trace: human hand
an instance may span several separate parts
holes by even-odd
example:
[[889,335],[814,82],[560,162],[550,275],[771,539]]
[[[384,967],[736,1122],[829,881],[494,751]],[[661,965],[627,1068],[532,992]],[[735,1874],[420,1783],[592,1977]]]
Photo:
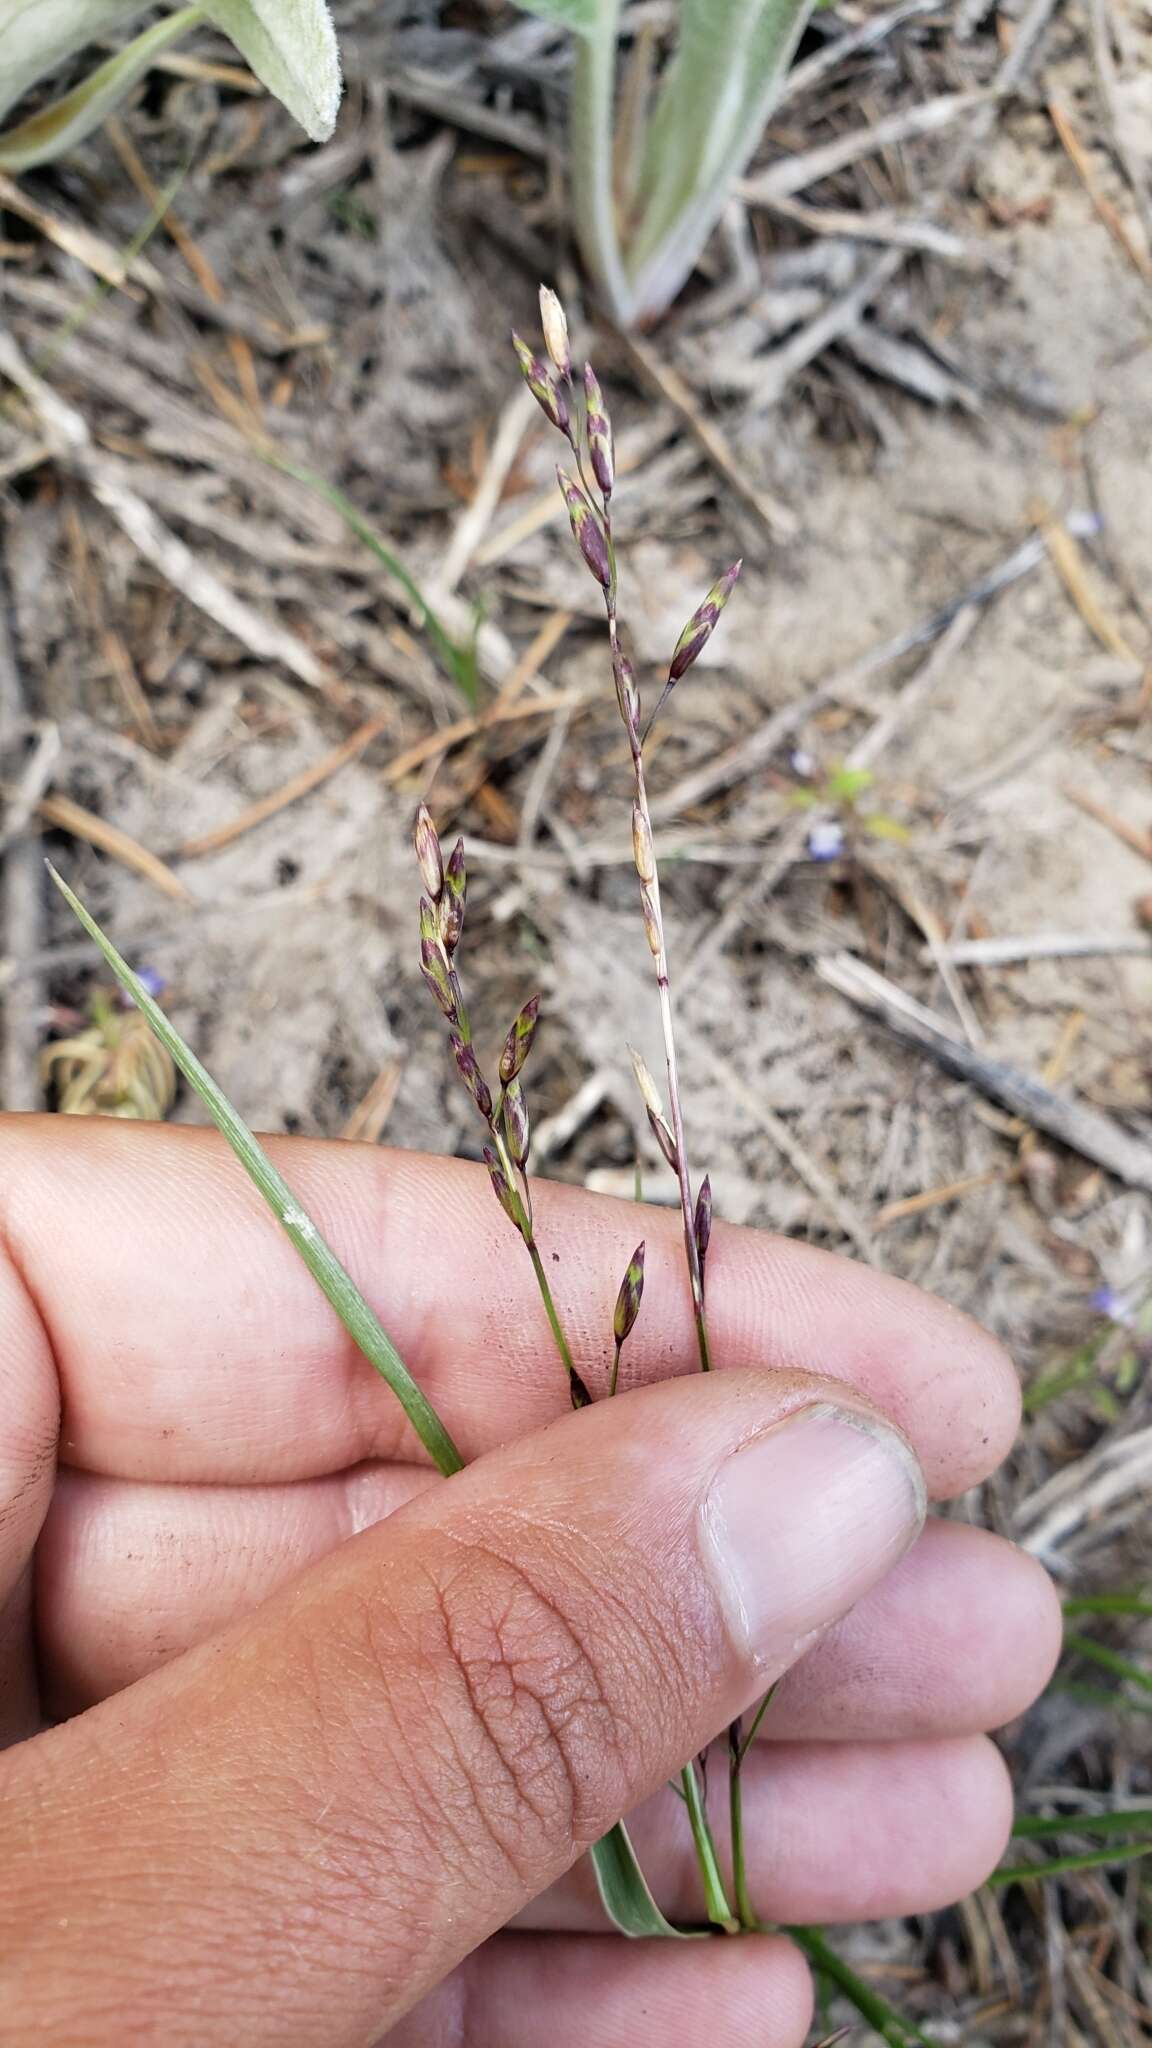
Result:
[[[708,1264],[715,1374],[698,1376],[675,1218],[646,1211],[647,1289],[623,1377],[661,1383],[573,1416],[530,1278],[479,1169],[336,1144],[276,1142],[272,1151],[475,1466],[444,1483],[215,1134],[98,1120],[0,1119],[0,1733],[5,1852],[0,1861],[0,2042],[178,2048],[540,2048],[706,2048],[799,2048],[811,2010],[806,1968],[785,1939],[630,1944],[607,1932],[582,1851],[626,1810],[652,1888],[672,1915],[699,1916],[688,1828],[664,1781],[791,1664],[744,1774],[751,1890],[766,1920],[823,1922],[926,1910],[967,1893],[999,1858],[1011,1813],[1004,1765],[982,1732],[1017,1714],[1047,1680],[1060,1639],[1057,1606],[1043,1572],[1001,1540],[957,1523],[920,1523],[919,1466],[935,1499],[957,1494],[994,1469],[1017,1426],[1016,1378],[996,1345],[957,1313],[903,1285],[812,1249],[717,1226]],[[542,1185],[538,1220],[581,1370],[600,1389],[617,1279],[640,1231],[628,1206]]]

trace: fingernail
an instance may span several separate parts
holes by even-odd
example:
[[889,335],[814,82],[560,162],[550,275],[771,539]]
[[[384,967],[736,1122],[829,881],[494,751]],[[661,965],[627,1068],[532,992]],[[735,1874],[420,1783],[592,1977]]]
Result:
[[879,1420],[847,1408],[824,1404],[802,1410],[748,1443],[727,1460],[714,1479],[703,1509],[704,1549],[737,1647],[759,1666],[785,1666],[815,1634],[845,1613],[902,1555],[921,1528],[926,1504],[923,1479],[913,1451],[899,1434]]

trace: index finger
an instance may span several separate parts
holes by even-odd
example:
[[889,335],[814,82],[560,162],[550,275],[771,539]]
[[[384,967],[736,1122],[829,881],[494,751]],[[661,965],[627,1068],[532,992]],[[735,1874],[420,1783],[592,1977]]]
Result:
[[[157,1481],[281,1481],[311,1477],[373,1458],[426,1461],[398,1405],[367,1364],[216,1132],[77,1117],[0,1117],[0,1239],[30,1296],[59,1374],[64,1406],[61,1457],[90,1472]],[[526,1255],[494,1200],[482,1167],[336,1142],[273,1138],[268,1151],[372,1305],[467,1459],[563,1414],[569,1397]],[[708,1255],[709,1325],[716,1366],[818,1372],[851,1384],[902,1427],[914,1446],[937,1499],[974,1485],[1005,1455],[1018,1421],[1017,1377],[1002,1348],[961,1313],[901,1282],[819,1250],[746,1230],[716,1226]],[[543,1182],[534,1187],[537,1231],[578,1368],[596,1395],[605,1387],[616,1288],[639,1237],[648,1242],[644,1306],[626,1351],[622,1384],[666,1378],[698,1368],[678,1216]]]

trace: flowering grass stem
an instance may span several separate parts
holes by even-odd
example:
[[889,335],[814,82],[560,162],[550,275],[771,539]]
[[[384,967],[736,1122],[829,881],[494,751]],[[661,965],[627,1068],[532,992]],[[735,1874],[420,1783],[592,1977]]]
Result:
[[[668,1114],[641,1058],[632,1054],[651,1129],[676,1176],[697,1350],[701,1371],[712,1369],[705,1305],[704,1266],[711,1226],[711,1188],[707,1177],[694,1195],[683,1115],[670,969],[644,762],[644,745],[664,702],[707,643],[739,575],[739,561],[723,574],[689,618],[673,649],[661,694],[646,725],[634,673],[622,646],[618,602],[618,564],[611,505],[615,481],[612,427],[596,372],[587,362],[579,379],[574,376],[566,319],[554,293],[541,289],[541,313],[546,355],[537,355],[516,335],[512,340],[526,382],[548,422],[563,435],[574,457],[578,481],[563,467],[556,472],[576,545],[603,595],[616,700],[628,740],[633,779],[632,834],[645,934],[654,964],[665,1061]],[[703,1776],[693,1763],[681,1777],[710,1920],[730,1933],[757,1924],[747,1893],[744,1861],[740,1727],[729,1735],[730,1779],[729,1790],[739,1911],[734,1915],[727,1896],[707,1812]],[[622,1283],[614,1320],[614,1351],[608,1393],[616,1393],[622,1346],[638,1311],[643,1278],[642,1246]]]
[[694,1760],[682,1768],[681,1785],[704,1889],[706,1908],[710,1922],[726,1933],[735,1934],[741,1932],[741,1923],[732,1910],[727,1897],[715,1843],[707,1813],[698,1766]]

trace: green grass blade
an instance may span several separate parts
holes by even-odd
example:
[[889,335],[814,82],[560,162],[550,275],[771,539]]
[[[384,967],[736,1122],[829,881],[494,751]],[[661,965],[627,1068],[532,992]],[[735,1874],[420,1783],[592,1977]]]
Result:
[[1069,1631],[1065,1636],[1064,1646],[1066,1651],[1107,1671],[1123,1681],[1137,1686],[1144,1691],[1152,1692],[1152,1675],[1127,1657],[1112,1649],[1078,1633]]
[[1084,1704],[1099,1707],[1118,1715],[1152,1715],[1152,1700],[1139,1693],[1131,1694],[1056,1677],[1050,1684],[1049,1692],[1070,1698]]
[[591,1848],[590,1855],[604,1909],[618,1929],[631,1938],[661,1937],[681,1939],[708,1938],[704,1930],[681,1930],[672,1925],[661,1912],[650,1891],[625,1826],[621,1822]]
[[1066,1618],[1088,1615],[1117,1615],[1148,1619],[1152,1618],[1152,1599],[1138,1595],[1118,1593],[1068,1598],[1063,1604],[1063,1612]]
[[475,640],[466,648],[456,644],[399,557],[388,547],[349,497],[321,474],[264,445],[259,451],[267,461],[322,497],[338,513],[353,534],[376,556],[419,614],[419,625],[430,641],[440,662],[472,710],[479,708],[479,688]]
[[817,1973],[832,1983],[849,2001],[889,2048],[935,2048],[928,2036],[912,2023],[904,2020],[896,2009],[865,1983],[837,1953],[817,1928],[787,1926],[783,1930],[801,1949]]
[[1112,1809],[1106,1812],[1071,1814],[1057,1817],[1037,1816],[1018,1816],[1013,1828],[1013,1839],[1047,1839],[1071,1835],[1102,1836],[1132,1834],[1143,1828],[1152,1830],[1152,1808]]
[[1002,1888],[1010,1885],[1044,1880],[1067,1873],[1113,1867],[1137,1860],[1152,1853],[1152,1841],[1144,1843],[1052,1858],[1034,1865],[1020,1865],[1001,1869],[993,1873],[986,1881],[989,1887]]
[[402,1358],[345,1268],[326,1244],[319,1231],[236,1111],[77,897],[49,862],[53,881],[121,984],[140,1010],[206,1108],[361,1351],[392,1389],[424,1446],[442,1473],[447,1475],[462,1469],[463,1461],[445,1427],[406,1368]]

